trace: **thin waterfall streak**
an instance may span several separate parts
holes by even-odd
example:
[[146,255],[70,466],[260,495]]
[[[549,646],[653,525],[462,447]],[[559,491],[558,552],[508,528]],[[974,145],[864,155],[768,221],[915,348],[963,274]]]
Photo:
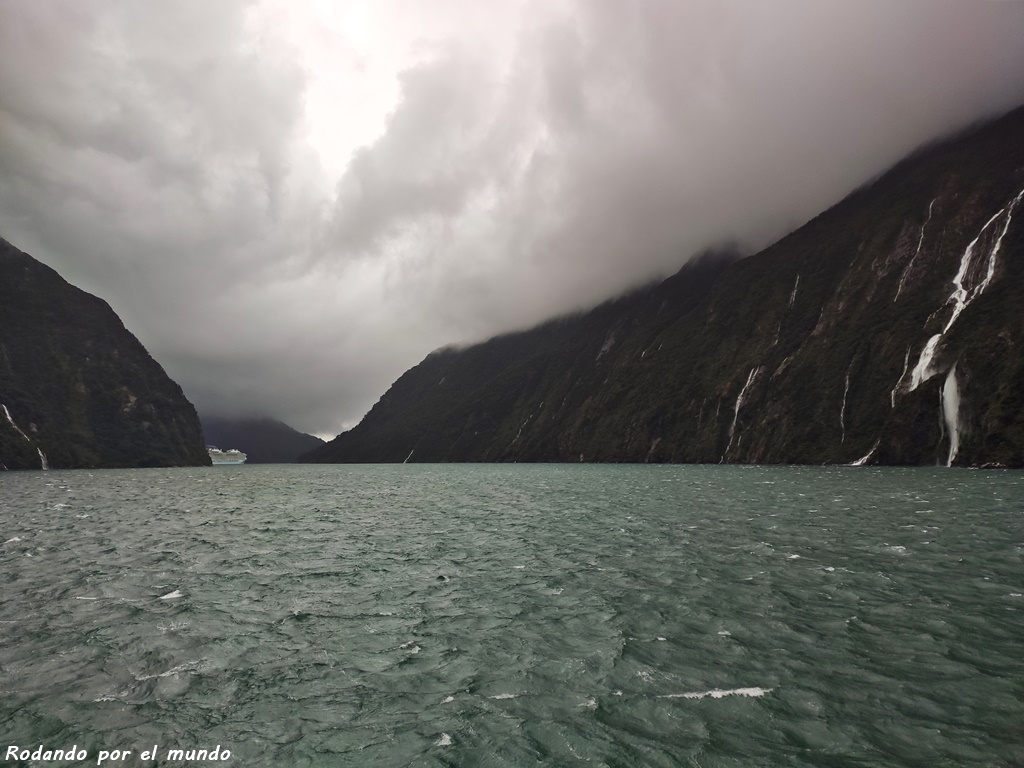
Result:
[[20,429],[13,419],[6,405],[0,404],[5,414],[8,421],[13,428],[27,441],[31,442],[30,438]]
[[903,271],[900,282],[895,296],[893,300],[895,302],[899,297],[903,289],[904,285],[914,263],[921,251],[924,240],[926,228],[932,217],[933,207],[938,198],[936,196],[929,205],[928,212],[925,223],[922,226],[919,237],[919,241],[915,253]]
[[739,411],[743,404],[748,389],[756,377],[758,366],[750,370],[747,381],[741,390],[737,398],[734,408],[734,416],[730,428],[728,445],[722,457],[723,462],[732,445]]
[[850,369],[848,368],[845,379],[845,384],[840,414],[841,436],[841,444],[845,442],[845,413],[850,381]]

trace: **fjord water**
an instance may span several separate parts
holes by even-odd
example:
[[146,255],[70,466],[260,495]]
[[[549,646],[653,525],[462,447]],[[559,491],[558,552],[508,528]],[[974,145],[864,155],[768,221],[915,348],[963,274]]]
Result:
[[[665,466],[467,465],[329,466],[325,465],[6,473],[0,479],[4,510],[0,570],[0,747],[87,748],[91,766],[100,749],[134,749],[131,759],[109,765],[167,765],[166,748],[230,749],[230,764],[252,766],[521,766],[586,764],[614,766],[1018,766],[1024,758],[1024,476],[1016,472],[920,469]],[[156,744],[161,758],[142,764],[138,752]]]

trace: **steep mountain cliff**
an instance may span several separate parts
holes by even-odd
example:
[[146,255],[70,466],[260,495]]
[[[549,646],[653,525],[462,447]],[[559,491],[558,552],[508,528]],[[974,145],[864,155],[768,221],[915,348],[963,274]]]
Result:
[[200,419],[207,444],[226,449],[236,448],[247,455],[246,463],[291,463],[296,461],[300,455],[323,445],[324,441],[319,438],[296,430],[282,422],[267,418],[253,418],[243,419],[201,415]]
[[1024,465],[1024,108],[989,124],[919,152],[766,250],[730,265],[706,260],[686,267],[664,282],[576,317],[565,318],[461,350],[440,350],[401,377],[357,426],[304,458],[322,462],[476,461],[613,461]]
[[8,469],[209,465],[195,408],[105,302],[68,284],[54,271],[0,239],[0,467]]

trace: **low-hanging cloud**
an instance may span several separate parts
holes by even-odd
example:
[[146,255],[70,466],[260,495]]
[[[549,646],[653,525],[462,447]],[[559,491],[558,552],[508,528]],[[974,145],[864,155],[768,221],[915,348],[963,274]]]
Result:
[[305,430],[327,435],[355,422],[400,373],[438,345],[475,340],[585,306],[680,266],[692,253],[726,241],[754,251],[817,213],[921,144],[1024,102],[1024,4],[1004,2],[775,0],[668,3],[591,0],[553,2],[444,0],[430,9],[397,0],[341,3],[322,19],[274,0],[141,4],[118,0],[87,4],[47,0],[0,4],[0,235],[58,269],[68,280],[107,299],[203,412],[269,414]]

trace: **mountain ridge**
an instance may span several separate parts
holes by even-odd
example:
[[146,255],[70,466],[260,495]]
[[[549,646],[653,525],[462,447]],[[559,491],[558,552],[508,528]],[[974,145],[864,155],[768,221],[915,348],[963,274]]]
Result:
[[266,417],[242,418],[231,418],[206,414],[199,414],[206,443],[225,449],[235,448],[247,454],[246,463],[252,464],[265,463],[294,463],[300,455],[324,444],[322,439],[299,431],[282,422]]
[[666,281],[586,312],[460,350],[432,354],[396,381],[358,425],[303,458],[309,461],[613,461],[1024,465],[1024,324],[1017,310],[1024,298],[1024,107],[919,150],[764,250],[700,278],[686,266]]
[[0,238],[0,434],[0,467],[11,469],[77,468],[205,465],[211,463],[203,446],[197,413],[180,388],[155,361],[104,300],[72,286],[55,271]]

